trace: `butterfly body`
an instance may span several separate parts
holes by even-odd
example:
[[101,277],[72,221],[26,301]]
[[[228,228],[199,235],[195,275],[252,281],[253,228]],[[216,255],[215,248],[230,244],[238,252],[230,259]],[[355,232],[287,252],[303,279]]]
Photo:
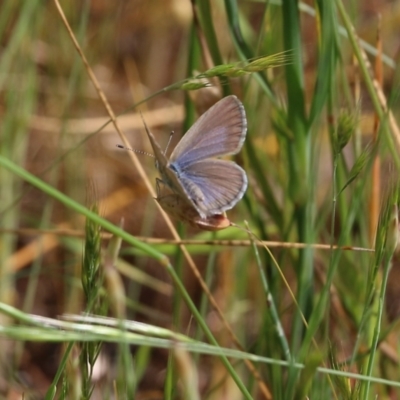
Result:
[[201,218],[221,214],[225,211],[231,209],[243,196],[247,188],[248,181],[245,171],[234,162],[215,158],[222,156],[235,154],[240,151],[246,136],[247,122],[244,107],[236,96],[228,96],[219,101],[201,116],[182,138],[172,153],[169,160],[163,152],[150,131],[145,127],[155,155],[157,168],[162,178],[157,182],[162,182],[196,209]]

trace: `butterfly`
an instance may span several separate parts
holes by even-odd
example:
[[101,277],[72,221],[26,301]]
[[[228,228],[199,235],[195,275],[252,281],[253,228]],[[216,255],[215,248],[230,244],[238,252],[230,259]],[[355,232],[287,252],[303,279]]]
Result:
[[211,216],[220,214],[234,207],[244,195],[248,185],[247,175],[243,169],[234,162],[215,158],[222,156],[235,154],[239,152],[246,138],[247,122],[244,106],[236,96],[231,95],[222,99],[200,116],[179,142],[168,159],[145,124],[145,128],[156,158],[156,166],[161,176],[157,181],[157,185],[161,183],[167,186],[182,200],[188,202],[197,212],[201,218],[205,219]]

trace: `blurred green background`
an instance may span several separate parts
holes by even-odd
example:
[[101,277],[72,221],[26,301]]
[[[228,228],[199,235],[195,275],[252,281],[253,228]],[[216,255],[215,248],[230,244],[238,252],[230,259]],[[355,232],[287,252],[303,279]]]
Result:
[[[222,322],[181,248],[173,243],[156,244],[154,240],[173,238],[127,151],[118,148],[120,139],[63,22],[54,0],[2,1],[0,5],[0,305],[13,305],[15,314],[1,307],[0,394],[5,399],[75,398],[202,399],[272,398],[277,399],[394,399],[400,396],[398,317],[400,308],[399,264],[396,256],[399,129],[398,70],[400,3],[387,0],[349,1],[174,0],[60,1],[60,6],[132,149],[152,153],[138,109],[163,149],[174,131],[170,150],[201,114],[222,97],[234,93],[244,104],[249,125],[245,145],[235,159],[248,173],[249,187],[244,198],[227,216],[234,224],[250,229],[254,236],[234,227],[216,232],[202,231],[175,220],[181,239],[207,240],[186,246],[226,321]],[[45,324],[32,331],[32,314],[53,318],[86,312],[147,323],[144,336],[129,339],[130,348],[120,336],[106,340],[99,329],[95,338],[70,338],[63,329],[46,331]],[[226,348],[237,347],[225,324],[229,325],[244,351],[270,359],[248,367],[234,356],[221,362],[218,349],[204,355],[206,342]],[[177,340],[152,342],[153,328],[163,327],[197,340],[189,352],[178,350]],[[150,241],[143,248],[127,236],[118,242],[119,231],[99,228],[102,222],[74,206],[83,205],[133,235]],[[210,85],[198,90],[185,90],[184,81],[221,64],[229,68],[207,79],[189,81]],[[153,186],[158,175],[152,157],[137,155]],[[254,58],[271,55],[269,64],[255,71],[233,74],[228,71],[244,71]],[[257,239],[289,243],[284,246],[252,247]],[[63,202],[50,188],[56,188],[67,197]],[[29,173],[48,184],[41,187]],[[339,251],[329,245],[349,246]],[[361,374],[364,378],[349,376],[349,372]],[[301,249],[295,243],[309,244]]]

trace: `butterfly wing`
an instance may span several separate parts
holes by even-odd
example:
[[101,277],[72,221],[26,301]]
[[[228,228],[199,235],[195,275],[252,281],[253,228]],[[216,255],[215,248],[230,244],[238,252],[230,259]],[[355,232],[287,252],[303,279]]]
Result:
[[152,147],[153,148],[154,156],[156,159],[156,166],[160,173],[162,177],[163,181],[165,181],[167,177],[166,168],[167,168],[168,160],[164,153],[161,149],[159,145],[156,141],[153,135],[148,128],[148,127],[141,113],[142,120],[147,134]]
[[172,153],[170,159],[170,163],[177,163],[181,169],[185,169],[189,165],[203,159],[230,154],[236,154],[241,148],[246,137],[247,123],[244,107],[236,96],[231,95],[222,99],[203,114],[194,124],[183,137]]
[[187,196],[202,217],[220,214],[227,210],[232,209],[243,196],[247,188],[248,181],[245,171],[239,166],[233,162],[224,160],[214,159],[208,159],[195,162],[187,168],[180,171],[178,179]]

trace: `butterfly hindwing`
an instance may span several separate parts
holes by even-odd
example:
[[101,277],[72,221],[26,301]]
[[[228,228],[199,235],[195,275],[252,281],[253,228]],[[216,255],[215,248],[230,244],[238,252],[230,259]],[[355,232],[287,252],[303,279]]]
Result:
[[215,214],[219,214],[233,207],[243,196],[247,188],[248,181],[245,171],[239,166],[233,162],[229,161],[214,159],[208,159],[193,163],[189,168],[180,172],[179,179],[187,195],[201,214],[210,215]]

